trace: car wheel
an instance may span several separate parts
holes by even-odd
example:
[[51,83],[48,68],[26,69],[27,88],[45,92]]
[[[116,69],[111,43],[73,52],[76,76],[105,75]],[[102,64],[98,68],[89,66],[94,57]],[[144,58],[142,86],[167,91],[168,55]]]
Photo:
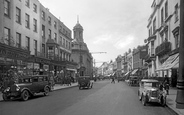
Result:
[[29,92],[26,90],[24,90],[21,94],[21,99],[24,101],[28,100],[29,96]]
[[145,107],[146,105],[146,96],[142,96],[142,103]]
[[44,95],[47,96],[50,90],[48,86],[45,86],[44,91]]
[[8,101],[9,98],[8,98],[6,94],[3,94],[2,96],[4,101]]

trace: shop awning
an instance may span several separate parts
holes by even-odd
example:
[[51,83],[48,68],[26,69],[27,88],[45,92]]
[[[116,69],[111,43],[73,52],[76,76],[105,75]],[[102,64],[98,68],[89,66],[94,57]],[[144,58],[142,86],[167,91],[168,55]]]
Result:
[[77,70],[75,69],[69,68],[65,69],[69,71],[73,71],[77,72]]
[[134,75],[138,70],[139,69],[134,69],[131,74]]
[[170,69],[174,67],[179,61],[179,53],[172,55],[156,70],[158,71]]
[[131,72],[128,72],[124,75],[126,76]]

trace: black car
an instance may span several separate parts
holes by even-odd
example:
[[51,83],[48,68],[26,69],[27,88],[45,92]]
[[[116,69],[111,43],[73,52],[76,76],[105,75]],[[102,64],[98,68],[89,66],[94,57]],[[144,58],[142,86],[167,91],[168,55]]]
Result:
[[80,76],[78,80],[78,83],[79,89],[87,87],[88,88],[92,88],[93,87],[93,83],[90,78],[89,76]]
[[3,95],[2,95],[4,100],[6,101],[12,99],[20,99],[24,101],[28,100],[30,98],[28,97],[34,96],[38,93],[43,93],[44,95],[48,95],[49,91],[50,91],[49,80],[47,75],[32,75],[34,76],[30,76],[25,78],[20,78],[18,81],[18,83],[15,83],[9,87],[8,87],[3,91]]

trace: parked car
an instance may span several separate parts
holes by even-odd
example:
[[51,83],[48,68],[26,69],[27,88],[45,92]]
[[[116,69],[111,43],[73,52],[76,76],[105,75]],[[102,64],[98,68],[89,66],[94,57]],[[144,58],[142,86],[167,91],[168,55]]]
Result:
[[91,76],[80,76],[78,80],[78,83],[79,89],[84,88],[88,87],[86,88],[92,88],[93,86],[93,82],[90,77]]
[[2,95],[4,100],[6,101],[12,99],[20,99],[24,101],[28,100],[31,96],[35,96],[38,93],[43,93],[45,96],[48,95],[49,91],[50,91],[49,80],[47,75],[32,75],[34,76],[30,76],[25,78],[20,78],[18,81],[18,83],[15,83],[9,87],[8,87],[3,91],[3,95]]
[[138,86],[138,76],[130,76],[129,79],[129,85],[132,86]]
[[147,103],[150,102],[155,102],[159,103],[163,106],[167,105],[166,104],[166,93],[165,88],[164,90],[162,86],[161,88],[158,80],[150,79],[142,79],[139,84],[139,88],[138,92],[139,100],[143,102],[142,103],[145,107]]

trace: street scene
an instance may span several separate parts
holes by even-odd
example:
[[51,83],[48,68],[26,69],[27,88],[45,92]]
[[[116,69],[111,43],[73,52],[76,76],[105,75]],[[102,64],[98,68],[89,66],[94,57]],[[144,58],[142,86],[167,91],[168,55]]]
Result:
[[[40,95],[25,102],[15,101],[10,101],[6,102],[2,101],[0,102],[0,106],[1,114],[4,115],[87,115],[124,115],[176,115],[173,111],[166,107],[166,108],[156,103],[151,103],[146,106],[142,106],[141,102],[139,101],[137,93],[138,87],[132,87],[128,86],[125,82],[120,82],[114,81],[117,83],[111,83],[111,80],[105,80],[101,81],[98,81],[94,83],[94,87],[91,89],[84,88],[86,89],[79,90],[77,86],[72,86],[74,87],[64,89],[64,88],[50,93],[49,96],[44,97]],[[8,109],[11,108],[11,111]]]
[[53,1],[49,0],[0,0],[0,115],[184,115],[184,47],[184,0],[107,0],[66,0],[57,0]]

